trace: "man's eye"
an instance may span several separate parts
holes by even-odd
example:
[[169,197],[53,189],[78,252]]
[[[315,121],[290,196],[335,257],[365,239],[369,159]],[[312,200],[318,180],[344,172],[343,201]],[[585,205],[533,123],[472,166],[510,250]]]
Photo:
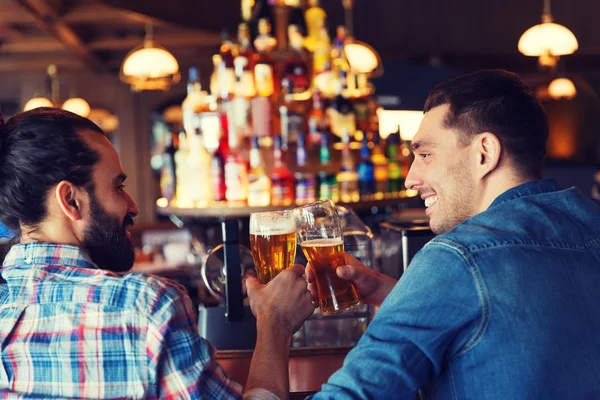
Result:
[[122,185],[118,185],[116,188],[120,191],[123,191],[124,190],[126,186],[125,184],[120,184]]
[[430,156],[430,154],[426,153],[420,153],[419,156],[423,159],[424,159]]

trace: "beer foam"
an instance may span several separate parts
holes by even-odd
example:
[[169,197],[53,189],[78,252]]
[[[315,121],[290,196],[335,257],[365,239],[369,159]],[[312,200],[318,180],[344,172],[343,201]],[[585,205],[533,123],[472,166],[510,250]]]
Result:
[[251,221],[250,226],[250,234],[254,235],[277,234],[288,234],[296,232],[296,224],[294,218],[284,218],[274,215],[267,215],[258,217]]
[[339,238],[335,238],[315,239],[311,240],[301,243],[301,246],[312,247],[329,247],[333,246],[342,245],[343,244],[343,240],[340,236]]

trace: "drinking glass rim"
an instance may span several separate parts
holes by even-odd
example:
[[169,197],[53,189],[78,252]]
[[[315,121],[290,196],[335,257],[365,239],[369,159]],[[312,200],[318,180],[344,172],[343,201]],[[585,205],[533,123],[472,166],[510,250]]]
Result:
[[310,207],[314,207],[314,206],[326,203],[332,204],[331,205],[335,208],[335,203],[330,199],[323,199],[325,200],[320,200],[312,203],[300,206],[297,207],[296,210],[303,209]]
[[288,214],[292,217],[294,217],[293,211],[295,210],[291,209],[285,209],[283,210],[276,210],[268,211],[254,212],[249,215],[251,216],[255,216],[259,217],[261,216],[270,214],[271,215],[283,215],[281,216]]

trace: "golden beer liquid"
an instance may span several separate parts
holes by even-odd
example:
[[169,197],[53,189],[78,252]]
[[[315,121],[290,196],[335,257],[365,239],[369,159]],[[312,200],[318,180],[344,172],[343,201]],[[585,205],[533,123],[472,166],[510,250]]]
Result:
[[250,241],[251,249],[256,268],[258,279],[262,284],[266,284],[274,278],[283,270],[294,265],[296,250],[296,232],[289,233],[264,235],[254,234],[250,234]]
[[338,277],[335,271],[337,267],[345,265],[344,254],[343,256],[344,246],[342,239],[316,239],[301,243],[301,247],[307,259],[311,264],[315,270],[320,310],[323,315],[330,315],[339,313],[354,308],[360,304],[356,291],[350,281],[344,280]]

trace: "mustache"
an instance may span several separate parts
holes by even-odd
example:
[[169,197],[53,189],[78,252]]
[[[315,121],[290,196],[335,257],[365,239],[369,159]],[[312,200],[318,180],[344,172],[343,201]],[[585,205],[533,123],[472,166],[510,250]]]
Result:
[[123,227],[126,228],[134,225],[134,221],[132,217],[129,215],[127,215],[124,219],[123,223]]

